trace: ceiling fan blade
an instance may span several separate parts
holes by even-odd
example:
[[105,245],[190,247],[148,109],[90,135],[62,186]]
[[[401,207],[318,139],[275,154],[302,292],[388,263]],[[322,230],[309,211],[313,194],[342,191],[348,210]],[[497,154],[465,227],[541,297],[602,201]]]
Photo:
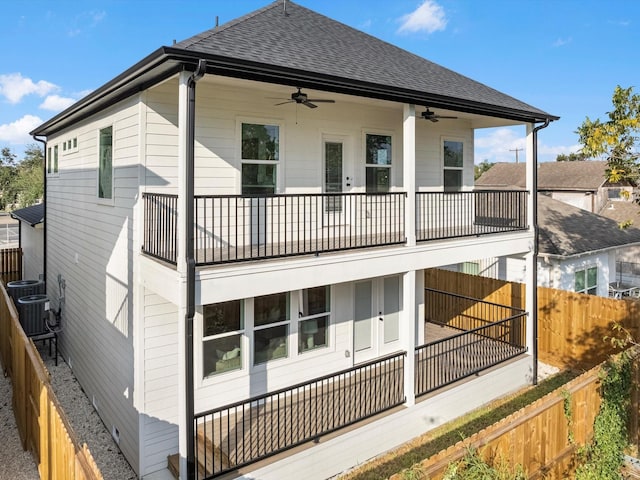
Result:
[[434,123],[437,123],[439,121],[437,117],[433,116],[431,117],[430,117],[427,119]]
[[302,103],[302,104],[310,108],[317,108],[317,105],[316,105],[312,103],[308,100],[303,102]]
[[286,101],[279,103],[278,103],[273,106],[278,106],[291,103],[294,103],[294,100],[286,100]]
[[319,103],[335,103],[335,100],[329,99],[307,99],[307,101]]

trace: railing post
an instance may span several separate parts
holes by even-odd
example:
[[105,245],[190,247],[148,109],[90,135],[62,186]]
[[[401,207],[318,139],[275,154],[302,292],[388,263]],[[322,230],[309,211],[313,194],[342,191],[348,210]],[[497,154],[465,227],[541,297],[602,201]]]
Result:
[[403,309],[402,317],[401,340],[402,347],[407,353],[407,358],[404,364],[404,392],[406,400],[404,405],[409,406],[415,405],[415,389],[414,385],[415,369],[415,357],[414,353],[416,345],[416,333],[417,326],[422,324],[418,315],[418,311],[416,299],[416,285],[417,287],[416,277],[417,271],[410,271],[404,273],[402,277]]
[[404,120],[403,123],[403,180],[404,188],[407,194],[404,216],[406,243],[407,246],[416,246],[416,187],[415,174],[416,170],[415,166],[416,162],[415,105],[411,104],[404,104],[403,109]]

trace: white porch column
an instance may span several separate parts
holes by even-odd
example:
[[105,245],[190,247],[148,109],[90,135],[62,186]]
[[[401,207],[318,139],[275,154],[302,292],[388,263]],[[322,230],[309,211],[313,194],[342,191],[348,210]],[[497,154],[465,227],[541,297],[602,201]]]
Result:
[[184,218],[186,213],[184,199],[187,187],[186,168],[188,90],[187,83],[191,72],[183,71],[179,77],[178,100],[178,194],[177,211],[178,215],[177,230],[177,242],[178,246],[177,259],[178,284],[176,287],[180,293],[177,318],[178,324],[178,384],[179,394],[178,406],[179,446],[181,479],[186,478],[187,466],[186,462],[187,452],[187,442],[186,433],[187,429],[186,418],[187,411],[185,386],[186,382],[186,369],[185,320],[187,308],[186,276],[187,272],[186,257],[186,235]]
[[527,221],[530,228],[531,237],[529,251],[526,255],[526,265],[525,280],[526,284],[525,307],[529,314],[527,319],[526,342],[529,352],[533,354],[535,342],[538,340],[534,338],[534,323],[537,322],[537,313],[534,309],[537,283],[537,267],[534,252],[535,245],[534,218],[534,210],[537,199],[534,190],[534,176],[537,170],[537,164],[534,157],[534,124],[526,124],[526,189],[530,192],[527,203]]
[[416,318],[417,314],[416,293],[416,271],[412,270],[403,274],[402,279],[402,291],[403,295],[402,308],[402,322],[401,339],[402,347],[407,353],[404,364],[404,391],[406,398],[405,406],[413,406],[415,403],[415,389],[414,385],[415,369],[415,360],[414,355],[416,343],[415,344],[416,332],[416,323],[420,324],[419,319]]
[[416,144],[415,121],[415,105],[411,104],[405,104],[403,108],[403,178],[404,188],[407,193],[405,208],[405,233],[408,247],[416,245],[416,224],[415,220],[416,212],[416,183],[415,179],[416,167]]

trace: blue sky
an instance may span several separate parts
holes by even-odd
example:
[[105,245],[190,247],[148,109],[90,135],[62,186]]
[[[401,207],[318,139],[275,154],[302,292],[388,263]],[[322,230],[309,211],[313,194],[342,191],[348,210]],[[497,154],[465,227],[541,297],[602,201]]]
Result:
[[[579,149],[576,129],[586,117],[604,119],[611,106],[611,96],[616,85],[631,86],[639,93],[640,63],[636,52],[640,41],[640,2],[629,0],[381,0],[297,0],[299,4],[373,35],[504,92],[562,118],[539,133],[539,155],[541,161],[553,161],[558,153],[568,153]],[[268,4],[271,0],[82,0],[4,0],[1,4],[3,26],[0,35],[0,147],[9,147],[20,156],[25,144],[33,143],[29,131],[87,93],[105,83],[162,45],[169,45],[213,27],[218,16],[221,24]],[[524,147],[524,128],[476,131],[476,161],[515,161],[515,149]]]

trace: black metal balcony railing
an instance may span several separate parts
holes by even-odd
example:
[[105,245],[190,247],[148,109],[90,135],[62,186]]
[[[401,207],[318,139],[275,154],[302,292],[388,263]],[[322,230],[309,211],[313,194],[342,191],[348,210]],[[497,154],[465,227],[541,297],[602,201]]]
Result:
[[144,209],[144,237],[143,252],[151,256],[168,262],[174,264],[177,262],[178,216],[177,204],[178,200],[177,195],[150,193],[143,193]]
[[[195,248],[197,265],[206,265],[329,252],[334,251],[401,244],[406,241],[405,224],[405,209],[406,193],[384,193],[316,194],[201,196],[195,196]],[[416,197],[416,239],[423,241],[515,231],[527,229],[527,191],[475,191],[471,192],[417,192]],[[177,259],[177,195],[144,193],[145,226],[143,252],[156,258],[175,264]]]
[[291,448],[400,405],[405,402],[404,389],[404,366],[405,352],[399,352],[358,366],[277,391],[196,415],[194,419],[196,431],[196,463],[204,479],[209,479]]
[[527,229],[527,191],[505,190],[493,191],[447,192],[416,192],[416,241],[424,241],[469,236],[473,236]]
[[[415,375],[415,388],[416,396],[426,394],[510,359],[526,351],[526,313],[520,309],[432,289],[425,289],[425,320],[453,332],[444,338],[432,341],[415,349],[416,370]],[[462,333],[455,334],[456,329]]]

